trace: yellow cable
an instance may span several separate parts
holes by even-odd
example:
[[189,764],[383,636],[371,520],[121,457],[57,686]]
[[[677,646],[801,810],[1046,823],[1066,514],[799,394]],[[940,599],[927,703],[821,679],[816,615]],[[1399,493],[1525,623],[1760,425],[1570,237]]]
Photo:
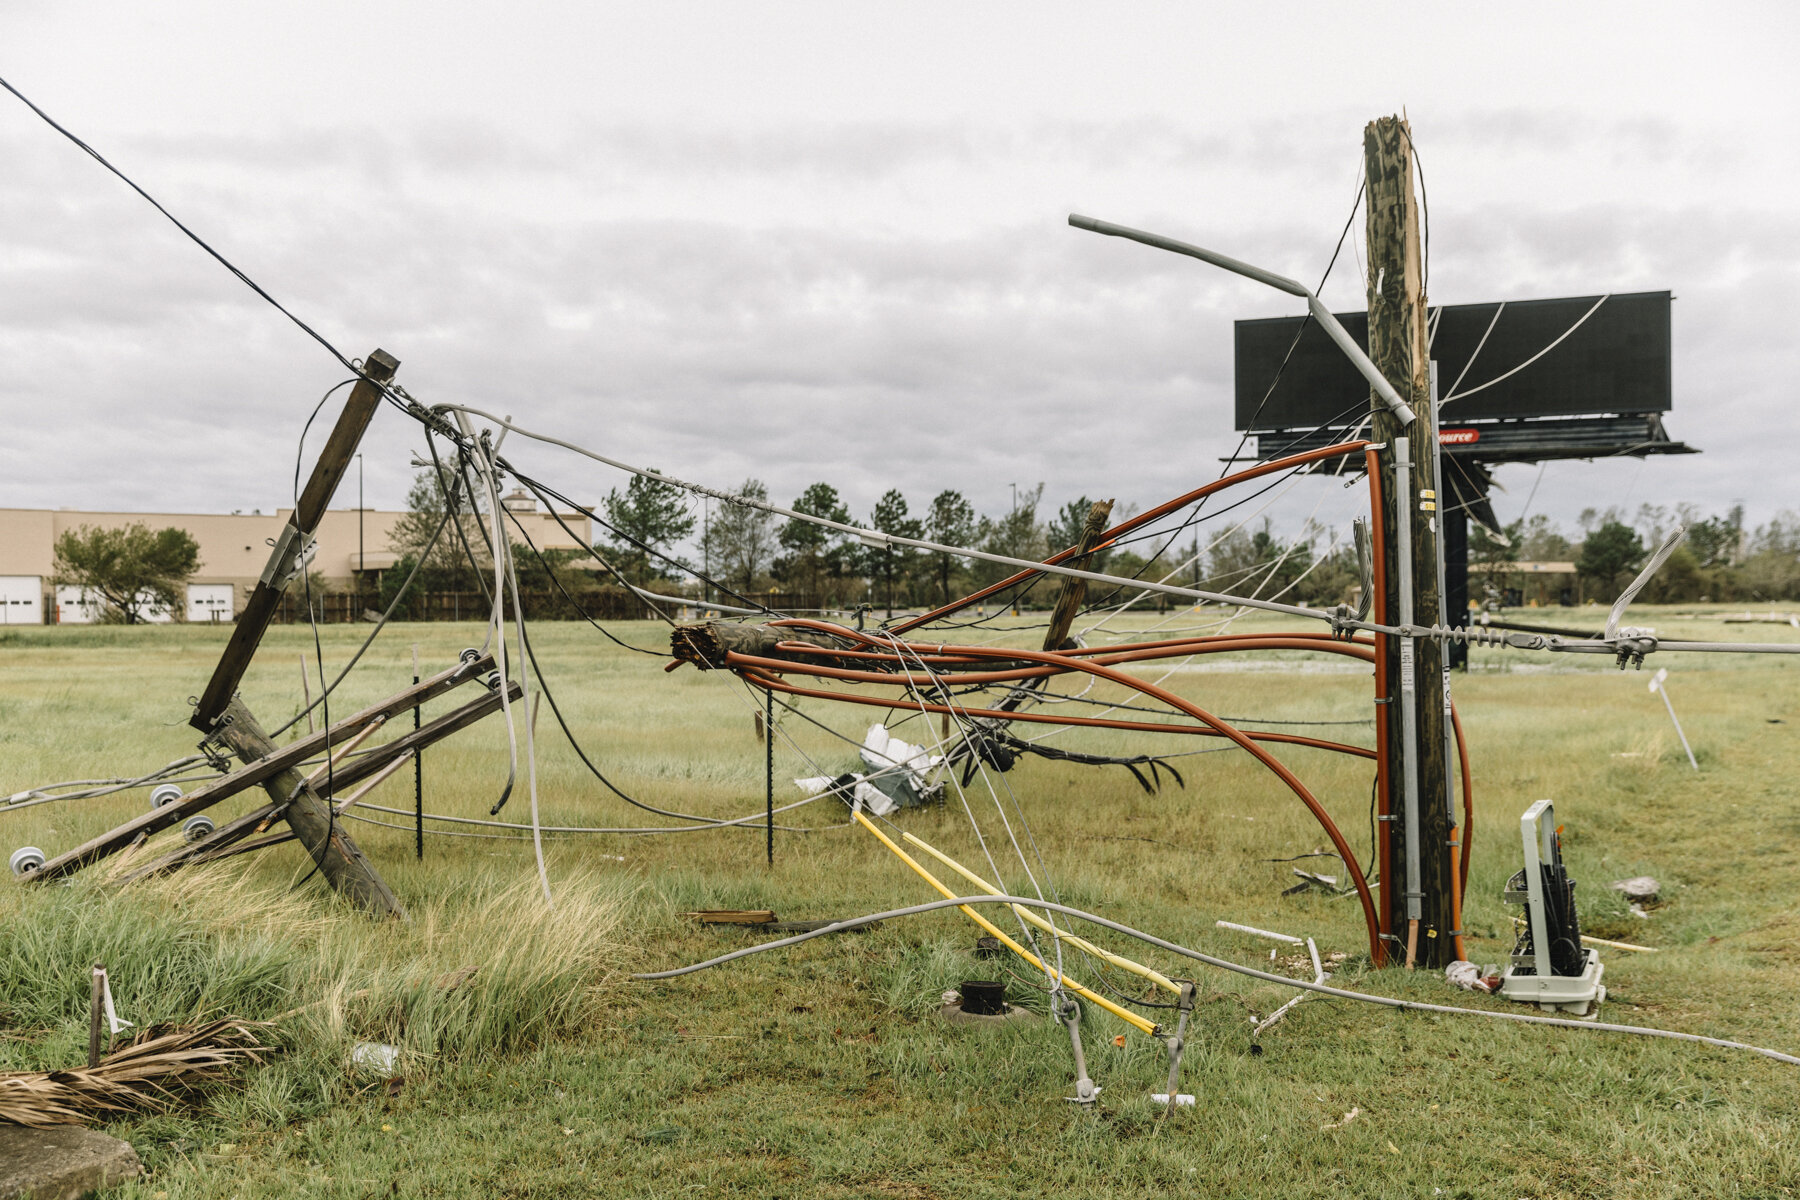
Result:
[[[1082,950],[1126,971],[1138,975],[1175,994],[1179,995],[1179,987],[1171,980],[1152,969],[1099,947],[1072,933],[1058,929],[1050,921],[1022,906],[1012,904],[1013,911],[1025,921]],[[978,887],[993,895],[1004,894],[1001,890],[910,832],[902,832],[903,839],[925,851]]]
[[[1158,1026],[1103,997],[1063,975],[1062,982],[1068,989],[1100,1006],[1150,1036],[1157,1036]],[[956,895],[882,832],[859,811],[853,811],[854,818],[915,872],[948,899]],[[959,905],[959,910],[1022,958],[1054,977],[1058,974],[968,905]]]

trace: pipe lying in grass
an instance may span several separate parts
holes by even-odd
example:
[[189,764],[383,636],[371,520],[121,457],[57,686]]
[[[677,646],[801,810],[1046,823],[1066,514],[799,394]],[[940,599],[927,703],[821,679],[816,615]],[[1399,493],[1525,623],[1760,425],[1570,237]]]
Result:
[[[1061,972],[1060,968],[1053,969],[971,908],[962,905],[962,912],[1018,956],[1051,977],[1053,984],[1066,989],[1113,1014],[1149,1036],[1157,1036],[1159,1026],[1092,991]],[[895,855],[936,890],[946,897],[953,897],[953,892],[883,833],[858,810],[854,810],[853,817]]]
[[1194,961],[1253,978],[1324,995],[1410,1011],[1476,1016],[1521,1023],[1654,1037],[1747,1051],[1788,1064],[1800,1065],[1800,1057],[1735,1041],[1661,1029],[1443,1005],[1379,996],[1286,977],[1208,955],[1086,911],[1041,899],[1009,895],[975,895],[951,898],[847,919],[816,930],[730,952],[698,963],[659,972],[633,974],[631,978],[642,981],[657,981],[680,977],[763,952],[781,949],[815,938],[888,920],[946,909],[985,904],[1024,905],[1081,919]]
[[[1114,966],[1139,976],[1178,996],[1181,989],[1164,975],[1140,964],[1113,953],[1056,926],[1028,909],[1016,907],[1013,911],[1019,918],[1061,940]],[[1000,889],[909,832],[903,832],[902,839],[923,850],[968,881],[992,894],[1003,894]]]

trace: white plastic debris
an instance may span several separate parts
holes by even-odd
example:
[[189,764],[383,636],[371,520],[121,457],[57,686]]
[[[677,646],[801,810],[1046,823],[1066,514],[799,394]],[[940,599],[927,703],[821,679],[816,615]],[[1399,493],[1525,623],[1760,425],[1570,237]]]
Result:
[[898,806],[894,800],[866,780],[859,780],[854,787],[853,796],[857,808],[864,810],[876,816],[884,816],[897,810]]
[[1498,966],[1479,967],[1474,963],[1464,960],[1458,960],[1445,967],[1445,976],[1448,982],[1462,989],[1487,993],[1495,991],[1488,980],[1499,973]]
[[[1176,1107],[1193,1107],[1196,1103],[1196,1098],[1193,1094],[1177,1093],[1175,1099]],[[1169,1095],[1165,1093],[1152,1093],[1150,1098],[1155,1103],[1166,1106],[1169,1102]]]
[[357,1042],[351,1051],[351,1061],[354,1066],[385,1077],[390,1077],[395,1074],[400,1054],[399,1048],[386,1044],[367,1042]]
[[877,771],[901,767],[911,775],[915,786],[922,788],[926,785],[928,773],[943,761],[942,756],[928,754],[924,748],[904,741],[891,735],[884,724],[877,723],[868,728],[861,751],[862,760],[872,769]]

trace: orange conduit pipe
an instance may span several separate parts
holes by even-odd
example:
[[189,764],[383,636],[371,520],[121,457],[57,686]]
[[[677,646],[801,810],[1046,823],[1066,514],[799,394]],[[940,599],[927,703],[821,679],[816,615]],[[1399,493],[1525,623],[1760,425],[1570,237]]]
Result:
[[[1098,717],[1083,717],[945,706],[926,702],[922,711],[951,715],[959,714],[1009,720],[1139,731],[1224,736],[1215,729]],[[895,673],[854,670],[730,652],[726,656],[727,667],[754,671],[761,676],[794,673],[855,683],[898,684],[908,680]],[[1288,644],[1285,639],[1271,638],[1268,645],[1237,645],[1146,651],[1138,654],[1110,655],[1093,661],[1105,667],[1152,657],[1182,656],[1248,649],[1295,648],[1333,652],[1372,662],[1372,653],[1368,648],[1341,642]],[[1375,750],[1299,735],[1249,730],[1245,735],[1258,741],[1292,744],[1375,759]],[[1006,671],[957,674],[956,682],[999,683],[1065,673],[1081,668],[1071,663],[1036,667],[1021,667]],[[889,708],[895,707],[894,701],[786,686],[779,689],[789,693]],[[812,648],[807,643],[792,643],[792,649]],[[1061,654],[1052,652],[1046,658],[1062,658]],[[920,706],[910,703],[905,706],[912,710]],[[1012,657],[1003,651],[997,657]],[[894,661],[904,663],[896,654]]]
[[[1167,690],[1104,665],[1043,652],[1012,648],[958,647],[956,652],[997,659],[1021,660],[1055,666],[1065,662],[1077,670],[1109,680],[1156,699],[1213,728],[1245,750],[1279,778],[1312,813],[1334,845],[1351,877],[1364,913],[1372,959],[1378,960],[1381,949],[1377,916],[1367,883],[1356,857],[1332,819],[1302,782],[1287,768],[1242,731]],[[790,669],[794,665],[776,660],[777,669]]]
[[[1051,652],[1072,662],[1084,660],[1108,665],[1238,651],[1290,649],[1312,652],[1335,653],[1373,662],[1373,648],[1359,643],[1303,639],[1280,635],[1267,635],[1226,644],[1198,643],[1172,646],[1122,647],[1086,656],[1077,656],[1064,652]],[[900,670],[883,672],[845,668],[829,668],[801,660],[763,659],[764,663],[812,667],[845,672],[844,678],[854,677],[858,682],[904,682],[911,665],[934,669],[947,662],[972,663],[982,660],[958,654],[906,654],[822,650],[819,657],[853,656],[860,661],[882,661],[894,664]],[[1052,666],[981,672],[967,671],[946,674],[946,680],[961,683],[990,683],[1009,682],[1066,673],[1074,666]],[[774,649],[792,653],[818,651],[811,643],[781,642]]]
[[1468,961],[1461,931],[1463,927],[1463,898],[1466,891],[1472,839],[1472,778],[1469,758],[1464,740],[1459,714],[1452,702],[1451,712],[1452,724],[1456,739],[1463,792],[1463,821],[1460,831],[1460,863],[1451,873],[1454,928],[1459,931],[1454,938],[1455,954],[1459,960]]
[[[1215,737],[1226,736],[1210,727],[1121,720],[1109,718],[1063,716],[947,705],[930,701],[902,701],[799,686],[780,679],[768,671],[772,661],[732,654],[733,666],[749,683],[786,694],[862,705],[890,710],[899,709],[933,714],[1127,731]],[[1244,735],[1256,741],[1296,745],[1374,759],[1374,750],[1297,735],[1247,730]],[[784,662],[779,664],[784,669],[793,665]]]
[[[1136,516],[1104,532],[1094,549],[1104,548],[1105,544],[1169,513],[1225,488],[1282,470],[1352,453],[1368,445],[1366,439],[1332,445],[1270,461],[1221,478]],[[1026,569],[976,592],[895,626],[892,632],[900,634],[948,615],[1041,573]],[[1075,555],[1077,548],[1071,547],[1048,557],[1045,565],[1058,564]]]

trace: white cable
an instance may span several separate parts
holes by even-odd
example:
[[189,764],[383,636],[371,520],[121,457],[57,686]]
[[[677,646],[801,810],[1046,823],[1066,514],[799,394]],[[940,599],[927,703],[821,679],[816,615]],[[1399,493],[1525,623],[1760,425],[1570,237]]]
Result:
[[[1453,383],[1445,393],[1446,397],[1453,396],[1479,355],[1505,308],[1506,302],[1502,301],[1498,305],[1495,312],[1482,336]],[[1440,399],[1438,407],[1441,408],[1444,401]]]
[[1331,614],[1302,606],[1274,604],[1231,595],[1160,584],[983,551],[967,547],[958,547],[859,527],[729,493],[622,462],[560,438],[536,433],[473,406],[438,404],[431,411],[474,415],[519,433],[525,437],[562,448],[620,470],[659,481],[742,507],[747,507],[854,536],[869,544],[891,544],[996,563],[1017,569],[1153,591],[1223,604],[1242,605],[1317,620],[1331,621]]
[[[1574,333],[1612,294],[1608,293],[1599,298],[1594,305],[1565,332],[1523,363],[1485,383],[1460,393],[1454,391],[1440,402],[1440,408],[1454,400],[1475,394],[1500,382],[1525,369],[1543,357]],[[1495,319],[1499,319],[1497,311]]]
[[508,538],[506,552],[508,581],[513,594],[515,627],[519,639],[522,693],[526,709],[526,753],[533,845],[540,882],[547,906],[554,907],[543,850],[535,749],[535,729],[536,703],[531,692],[531,671],[527,668],[530,660],[525,640],[525,617],[517,580],[516,564]]

